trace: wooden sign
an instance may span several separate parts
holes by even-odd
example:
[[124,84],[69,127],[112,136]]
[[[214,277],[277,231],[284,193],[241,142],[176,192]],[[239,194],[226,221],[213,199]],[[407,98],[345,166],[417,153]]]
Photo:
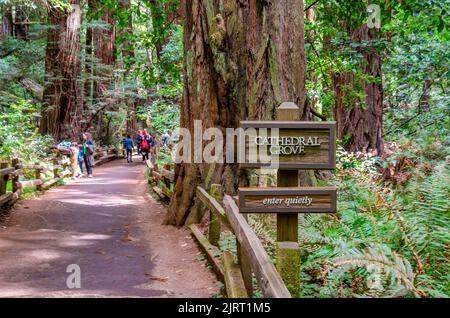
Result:
[[306,187],[266,188],[248,187],[246,188],[239,188],[239,209],[241,213],[336,213],[336,187]]
[[[336,152],[335,122],[312,122],[290,121],[241,121],[241,127],[246,131],[245,142],[245,162],[239,164],[244,168],[258,168],[270,165],[276,163],[279,169],[311,169],[315,170],[324,169],[334,169]],[[255,153],[252,158],[249,153]],[[251,130],[256,133],[250,134]]]

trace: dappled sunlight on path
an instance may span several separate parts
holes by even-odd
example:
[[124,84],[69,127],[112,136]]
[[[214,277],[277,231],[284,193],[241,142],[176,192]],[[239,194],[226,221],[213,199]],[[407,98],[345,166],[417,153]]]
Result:
[[[128,165],[119,160],[95,169],[93,179],[84,178],[72,181],[68,184],[48,191],[42,196],[23,202],[10,212],[10,216],[0,231],[0,297],[42,296],[47,297],[78,297],[82,296],[105,297],[111,296],[128,297],[166,297],[181,296],[206,297],[217,291],[212,275],[198,259],[196,246],[192,241],[187,248],[178,242],[191,240],[186,233],[171,227],[162,227],[160,217],[165,214],[163,208],[147,194],[147,187],[144,177],[145,166],[140,162]],[[82,274],[82,289],[67,289],[66,280],[69,274],[65,271],[69,264],[79,264]],[[179,266],[189,265],[192,271],[186,287],[179,283]],[[168,278],[172,271],[174,280]]]

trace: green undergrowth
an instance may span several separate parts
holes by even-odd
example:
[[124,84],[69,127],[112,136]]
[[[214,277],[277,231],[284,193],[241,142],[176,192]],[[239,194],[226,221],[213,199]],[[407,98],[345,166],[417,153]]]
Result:
[[[448,297],[450,293],[449,277],[450,207],[448,198],[450,193],[449,140],[444,138],[437,133],[424,132],[411,138],[404,138],[398,142],[397,149],[385,160],[368,156],[354,157],[347,161],[346,168],[343,164],[331,180],[339,189],[337,214],[306,214],[300,226],[300,241],[303,248],[302,270],[303,292],[307,297]],[[444,129],[440,132],[445,136],[448,131]],[[386,170],[391,174],[386,177]]]

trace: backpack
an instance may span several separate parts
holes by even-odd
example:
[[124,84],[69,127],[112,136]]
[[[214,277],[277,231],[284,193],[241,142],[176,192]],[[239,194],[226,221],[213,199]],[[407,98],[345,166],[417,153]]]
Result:
[[95,152],[95,146],[93,142],[92,141],[88,141],[85,145],[86,149],[86,155],[92,156]]
[[149,149],[149,142],[147,138],[145,138],[142,140],[141,149],[143,151],[148,151]]
[[71,146],[71,142],[65,141],[63,141],[57,145],[57,150],[62,154],[66,155],[70,155],[71,157],[72,153]]
[[155,147],[156,143],[156,139],[153,137],[151,137],[151,143],[152,147]]

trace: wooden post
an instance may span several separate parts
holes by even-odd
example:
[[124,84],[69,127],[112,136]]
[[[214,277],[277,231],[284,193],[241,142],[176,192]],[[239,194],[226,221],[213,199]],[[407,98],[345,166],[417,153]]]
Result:
[[239,265],[235,264],[233,255],[229,251],[225,251],[222,256],[222,260],[224,268],[224,272],[225,284],[226,289],[228,298],[249,298],[242,275],[241,271],[239,269]]
[[[14,175],[14,178],[13,176],[12,181],[13,193],[16,193],[18,189],[17,184],[19,180],[19,175]],[[13,166],[16,170],[20,162],[18,158],[16,157],[12,159],[12,168]]]
[[[36,169],[35,172],[35,179],[40,180],[42,180],[41,173],[41,169]],[[41,185],[37,185],[37,190],[42,190],[42,186]],[[40,165],[40,163],[38,162],[36,162],[35,165]]]
[[[252,271],[250,262],[247,257],[242,247],[237,238],[236,239],[236,245],[237,255],[238,265],[240,265],[241,270],[244,283],[245,286],[247,291],[248,297],[252,298],[253,296],[253,273]],[[247,220],[247,215],[243,215],[244,219]]]
[[63,169],[64,174],[68,168],[68,165],[66,161],[68,159],[63,159],[63,165],[62,163]]
[[58,159],[56,156],[53,160],[53,174],[55,179],[59,177],[58,168]]
[[291,294],[286,287],[279,273],[276,269],[267,253],[253,230],[240,212],[238,207],[232,197],[228,195],[224,195],[224,201],[223,199],[225,213],[232,230],[238,240],[241,244],[242,250],[244,250],[246,254],[257,279],[258,285],[261,289],[265,297],[270,298],[290,298]]
[[[170,190],[171,186],[171,182],[169,178],[165,177],[164,176],[163,181],[166,187]],[[164,169],[168,171],[172,170],[171,169],[171,168],[170,164],[166,164],[165,166],[164,164]]]
[[[7,188],[7,184],[9,177],[9,175],[7,174],[3,176],[0,176],[0,196],[6,193]],[[5,162],[0,162],[0,169],[3,169],[8,167],[8,162],[4,161]]]
[[[277,268],[288,289],[293,297],[300,297],[300,253],[298,243],[298,213],[277,213]],[[287,102],[281,104],[277,110],[277,120],[284,121],[300,121],[300,109],[293,103]],[[299,170],[281,170],[279,169],[277,173],[277,187],[299,187]]]
[[[209,235],[209,241],[212,245],[219,246],[220,235],[221,229],[220,222],[217,216],[211,210],[210,212]],[[221,185],[219,184],[212,184],[210,193],[213,198],[216,199],[217,202],[221,203],[223,199],[223,190]]]

